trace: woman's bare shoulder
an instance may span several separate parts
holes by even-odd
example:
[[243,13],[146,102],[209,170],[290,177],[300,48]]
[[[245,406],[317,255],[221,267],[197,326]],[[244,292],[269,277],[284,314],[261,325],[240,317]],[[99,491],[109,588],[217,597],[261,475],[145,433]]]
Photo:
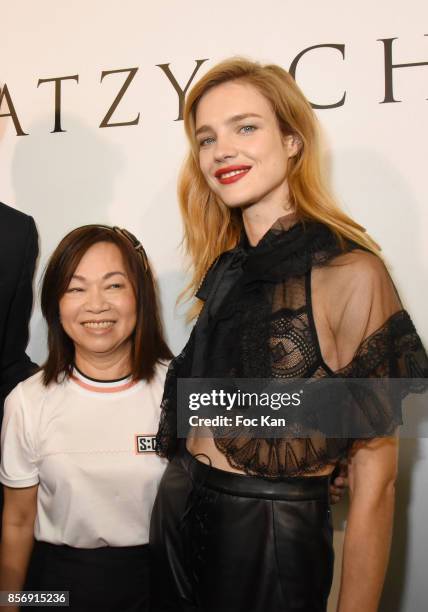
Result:
[[373,253],[360,249],[356,249],[339,255],[326,265],[314,270],[312,285],[313,302],[318,308],[320,315],[325,317],[334,333],[338,333],[345,326],[348,332],[353,327],[367,327],[369,318],[371,322],[370,328],[386,319],[388,315],[400,309],[400,302],[393,283],[382,259]]
[[381,257],[371,252],[358,248],[348,251],[347,251],[338,255],[328,262],[325,267],[330,270],[334,270],[337,268],[343,269],[345,273],[353,272],[354,273],[378,273],[381,271],[385,270],[385,265]]
[[339,292],[345,287],[349,290],[351,288],[354,290],[359,287],[365,287],[366,289],[374,284],[390,282],[390,278],[386,267],[381,257],[373,253],[360,249],[354,249],[354,250],[342,253],[334,258],[325,265],[317,269],[317,274],[322,281],[325,288],[331,291],[335,286]]

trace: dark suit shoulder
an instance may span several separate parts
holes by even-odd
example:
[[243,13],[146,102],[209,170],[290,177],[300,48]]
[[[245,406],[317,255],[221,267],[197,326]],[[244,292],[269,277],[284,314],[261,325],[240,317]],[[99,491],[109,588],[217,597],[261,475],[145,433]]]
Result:
[[22,266],[29,266],[29,270],[34,270],[34,264],[38,251],[38,235],[36,226],[32,217],[8,206],[0,203],[0,284],[15,287],[16,283],[22,272]]
[[7,223],[9,229],[12,227],[27,227],[32,218],[28,215],[3,203],[0,202],[0,228]]

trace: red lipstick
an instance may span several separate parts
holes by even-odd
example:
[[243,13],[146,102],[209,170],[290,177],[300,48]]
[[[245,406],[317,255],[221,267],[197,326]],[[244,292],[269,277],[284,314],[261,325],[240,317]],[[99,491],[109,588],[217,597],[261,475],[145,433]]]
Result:
[[[224,167],[217,170],[214,175],[221,184],[228,184],[236,182],[242,178],[248,173],[252,166],[244,165],[234,165],[232,166]],[[237,174],[230,176],[225,176],[232,172]]]

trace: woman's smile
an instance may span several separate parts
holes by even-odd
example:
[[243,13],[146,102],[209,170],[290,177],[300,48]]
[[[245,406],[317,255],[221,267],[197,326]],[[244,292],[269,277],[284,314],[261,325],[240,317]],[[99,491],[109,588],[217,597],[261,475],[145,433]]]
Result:
[[225,185],[230,184],[236,182],[242,178],[251,170],[251,166],[243,165],[233,165],[235,166],[230,166],[217,170],[214,175],[221,184]]
[[116,322],[112,320],[102,320],[100,321],[88,321],[82,322],[82,326],[86,329],[92,332],[105,332],[110,330],[114,326]]

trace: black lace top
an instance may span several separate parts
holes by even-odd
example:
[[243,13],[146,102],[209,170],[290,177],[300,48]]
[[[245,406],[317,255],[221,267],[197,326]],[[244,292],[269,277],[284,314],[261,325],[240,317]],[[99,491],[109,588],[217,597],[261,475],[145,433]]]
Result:
[[[209,270],[197,294],[206,303],[184,349],[171,363],[166,380],[157,444],[158,454],[172,459],[177,447],[177,379],[191,377],[222,378],[276,378],[280,379],[333,377],[366,378],[381,377],[415,379],[415,391],[421,379],[428,377],[428,358],[408,314],[403,310],[392,282],[381,260],[350,242],[341,248],[335,235],[324,225],[312,222],[298,222],[290,216],[278,220],[256,247],[250,247],[244,238],[236,248],[222,254]],[[353,440],[329,437],[321,430],[308,437],[259,439],[243,435],[227,435],[214,438],[216,446],[226,457],[230,465],[251,475],[270,477],[297,475],[315,471],[346,456]],[[379,404],[364,406],[364,418],[373,435],[390,435],[401,422],[395,411]],[[323,310],[334,311],[336,323],[334,336],[322,315]],[[320,287],[324,287],[322,305],[319,297]],[[324,358],[326,352],[331,356],[327,364]]]

